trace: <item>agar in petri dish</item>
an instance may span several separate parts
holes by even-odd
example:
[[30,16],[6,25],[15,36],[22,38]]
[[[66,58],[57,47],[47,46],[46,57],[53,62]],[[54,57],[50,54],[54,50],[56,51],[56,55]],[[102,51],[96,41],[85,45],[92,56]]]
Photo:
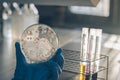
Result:
[[54,56],[57,50],[59,45],[58,38],[55,32],[51,27],[50,29],[50,26],[43,24],[35,24],[30,26],[23,32],[23,33],[20,40],[21,48],[22,51],[28,63],[35,63],[48,61],[50,59]]

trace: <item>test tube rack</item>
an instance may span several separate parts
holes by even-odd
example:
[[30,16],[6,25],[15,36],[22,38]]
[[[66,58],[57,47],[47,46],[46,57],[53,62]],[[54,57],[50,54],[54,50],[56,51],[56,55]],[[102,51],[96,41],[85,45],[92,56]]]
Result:
[[[77,79],[80,74],[84,74],[86,78],[87,79],[82,79],[85,80],[108,80],[108,73],[109,61],[109,57],[105,55],[101,55],[100,57],[101,58],[93,61],[89,61],[85,60],[87,61],[82,61],[80,58],[80,51],[66,50],[64,48],[63,53],[65,60],[64,67],[63,71],[71,73],[76,74],[76,77],[71,78],[70,80],[79,80],[81,79]],[[92,63],[96,63],[94,62],[99,61],[100,62],[99,69],[99,70],[95,72],[90,74],[82,73],[80,71],[80,62],[85,62],[91,64]],[[96,78],[96,74],[97,72],[97,76]]]

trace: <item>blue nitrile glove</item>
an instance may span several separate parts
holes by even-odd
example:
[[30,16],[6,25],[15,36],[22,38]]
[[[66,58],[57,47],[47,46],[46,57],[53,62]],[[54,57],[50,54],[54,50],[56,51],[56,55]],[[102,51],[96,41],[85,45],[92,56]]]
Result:
[[56,54],[53,58],[46,62],[40,63],[28,64],[25,59],[24,55],[22,53],[20,48],[20,44],[17,42],[15,43],[16,51],[16,67],[14,75],[14,78],[11,80],[57,80],[61,72],[63,67],[64,61],[62,54],[62,50],[60,47],[57,51]]

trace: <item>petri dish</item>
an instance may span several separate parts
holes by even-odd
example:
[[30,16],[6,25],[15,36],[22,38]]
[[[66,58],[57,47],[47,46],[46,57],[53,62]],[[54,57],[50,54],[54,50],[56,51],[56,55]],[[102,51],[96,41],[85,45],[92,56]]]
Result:
[[27,63],[35,63],[48,61],[50,59],[54,56],[59,46],[59,41],[57,36],[55,32],[50,26],[43,24],[35,24],[30,26],[26,29],[25,29],[20,39],[21,49],[26,59]]

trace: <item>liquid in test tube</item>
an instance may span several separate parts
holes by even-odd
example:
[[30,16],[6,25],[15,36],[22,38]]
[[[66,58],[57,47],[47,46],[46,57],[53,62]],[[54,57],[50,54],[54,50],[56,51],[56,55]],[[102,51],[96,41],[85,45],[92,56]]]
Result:
[[80,71],[79,80],[85,80],[85,66],[86,65],[82,64],[80,66]]

